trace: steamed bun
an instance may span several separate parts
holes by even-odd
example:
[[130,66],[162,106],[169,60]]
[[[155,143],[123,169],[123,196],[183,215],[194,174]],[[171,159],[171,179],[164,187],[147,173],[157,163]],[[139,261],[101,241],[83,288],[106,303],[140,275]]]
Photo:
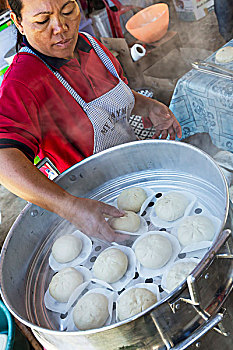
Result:
[[128,264],[128,259],[125,253],[124,253],[120,250],[115,248],[111,248],[102,252],[97,258],[93,266],[93,271],[96,278],[104,281],[108,283],[113,283],[121,279],[127,270]]
[[133,316],[145,310],[149,307],[157,302],[157,299],[155,295],[149,290],[145,288],[133,288],[126,292],[119,298],[117,310],[119,320],[121,321]]
[[75,259],[80,253],[82,249],[82,241],[77,237],[73,235],[69,234],[62,236],[55,241],[52,247],[52,254],[55,260],[60,263],[66,263],[71,261]]
[[170,192],[166,194],[165,194],[160,198],[156,201],[154,208],[155,208],[156,215],[161,219],[168,222],[176,220],[184,215],[184,213],[189,203],[188,199],[181,193],[177,192]]
[[215,232],[215,228],[211,220],[205,216],[203,215],[194,215],[192,216],[188,216],[182,220],[181,224],[179,226],[177,231],[178,233],[178,238],[181,244],[186,245],[190,245],[188,244],[204,241],[210,241],[213,239]]
[[69,299],[71,295],[76,288],[83,283],[83,278],[82,274],[72,267],[68,267],[61,270],[53,276],[53,277],[49,285],[49,292],[52,297],[59,302],[63,303],[68,302]]
[[140,217],[135,213],[131,211],[125,211],[126,214],[124,216],[117,218],[110,218],[108,222],[111,227],[115,230],[125,231],[130,232],[137,232],[140,226]]
[[126,189],[121,192],[117,199],[117,204],[119,209],[137,212],[140,211],[142,205],[145,200],[146,200],[147,196],[145,190],[141,188],[137,187],[133,187],[133,188]]
[[233,47],[231,46],[226,46],[228,47],[224,47],[218,50],[215,57],[216,61],[220,63],[228,63],[232,61],[233,61]]
[[154,235],[150,234],[140,240],[136,243],[135,248],[135,254],[137,258],[141,265],[147,268],[156,269],[163,267],[170,259],[172,255],[172,246],[168,238],[158,234]]
[[89,293],[80,298],[73,310],[73,319],[76,326],[79,330],[86,330],[91,329],[98,328],[103,326],[107,320],[109,316],[108,305],[108,300],[106,296],[102,294],[98,293]]
[[166,288],[170,291],[171,291],[177,287],[180,283],[186,279],[188,275],[192,272],[192,270],[196,267],[197,263],[193,262],[189,261],[191,262],[181,262],[174,264],[170,270],[168,271],[166,279]]

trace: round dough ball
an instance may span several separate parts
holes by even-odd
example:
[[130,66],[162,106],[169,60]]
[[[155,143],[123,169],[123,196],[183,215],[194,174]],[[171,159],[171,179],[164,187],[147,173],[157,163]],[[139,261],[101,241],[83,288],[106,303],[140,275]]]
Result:
[[133,316],[145,310],[157,302],[157,299],[154,293],[153,293],[149,290],[145,288],[133,288],[120,297],[117,307],[118,317],[120,321],[121,321]]
[[177,192],[168,192],[170,193],[164,195],[159,199],[156,202],[154,207],[155,209],[156,215],[161,219],[168,222],[176,220],[184,215],[184,213],[189,203],[188,199],[182,194]]
[[183,219],[181,223],[178,228],[178,238],[181,244],[185,246],[190,244],[192,243],[204,241],[209,241],[213,239],[215,232],[215,228],[212,222],[209,218],[202,215],[196,215],[192,216],[189,216]]
[[68,302],[69,299],[71,295],[76,288],[83,283],[83,278],[82,274],[72,267],[68,267],[61,270],[53,276],[53,277],[49,285],[49,292],[52,297],[59,302],[63,303]]
[[90,293],[80,298],[75,307],[73,311],[73,319],[76,326],[79,330],[85,330],[99,328],[103,326],[107,320],[109,316],[108,305],[108,300],[106,296],[102,294],[98,293]]
[[111,227],[115,230],[125,231],[130,232],[137,232],[140,226],[140,217],[135,213],[131,211],[125,211],[126,214],[124,216],[117,218],[110,218],[108,222]]
[[166,288],[170,291],[171,291],[177,287],[181,282],[183,282],[196,266],[198,264],[194,262],[180,262],[172,266],[172,268],[168,271],[166,279]]
[[82,243],[81,239],[73,235],[69,234],[62,236],[55,241],[52,247],[52,254],[55,260],[60,263],[66,263],[71,261],[75,259],[80,253],[82,249]]
[[146,199],[147,195],[144,189],[135,187],[123,190],[119,196],[118,195],[117,202],[118,208],[120,209],[137,212],[140,211],[141,207],[143,203]]
[[217,51],[215,58],[218,63],[227,63],[233,61],[233,47],[229,46],[222,48],[221,49]]
[[128,259],[125,253],[124,253],[120,250],[115,248],[111,248],[102,252],[97,258],[93,266],[93,271],[96,278],[104,281],[108,283],[113,283],[121,279],[127,270],[128,264]]
[[165,237],[161,235],[158,234],[154,235],[148,235],[140,240],[135,246],[135,253],[138,260],[144,267],[153,269],[157,269],[162,267],[170,260],[172,253],[172,246],[170,240]]

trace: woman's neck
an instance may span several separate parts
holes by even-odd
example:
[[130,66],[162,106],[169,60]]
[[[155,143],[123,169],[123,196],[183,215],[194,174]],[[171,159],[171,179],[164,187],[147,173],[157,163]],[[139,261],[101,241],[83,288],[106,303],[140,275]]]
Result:
[[76,58],[80,64],[80,57],[78,52],[77,49],[75,49],[74,54],[74,58]]

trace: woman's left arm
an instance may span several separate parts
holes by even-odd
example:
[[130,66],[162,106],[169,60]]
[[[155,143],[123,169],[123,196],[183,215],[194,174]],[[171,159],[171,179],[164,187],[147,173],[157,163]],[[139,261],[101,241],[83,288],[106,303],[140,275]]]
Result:
[[133,109],[132,114],[139,115],[143,117],[143,125],[147,128],[154,126],[156,130],[153,138],[158,138],[161,134],[161,139],[166,139],[169,135],[171,140],[175,140],[176,134],[180,139],[182,135],[181,127],[174,115],[168,107],[162,103],[158,102],[159,101],[144,96],[132,90],[133,94],[135,98],[135,105]]

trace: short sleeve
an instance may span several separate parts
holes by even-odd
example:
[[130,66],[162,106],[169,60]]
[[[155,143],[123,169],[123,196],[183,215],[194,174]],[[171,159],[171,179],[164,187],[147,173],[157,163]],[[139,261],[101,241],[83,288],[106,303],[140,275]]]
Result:
[[38,105],[35,97],[31,91],[22,83],[18,81],[5,78],[0,88],[0,148],[16,148],[20,150],[32,161],[38,153],[41,135],[40,131],[39,120]]

